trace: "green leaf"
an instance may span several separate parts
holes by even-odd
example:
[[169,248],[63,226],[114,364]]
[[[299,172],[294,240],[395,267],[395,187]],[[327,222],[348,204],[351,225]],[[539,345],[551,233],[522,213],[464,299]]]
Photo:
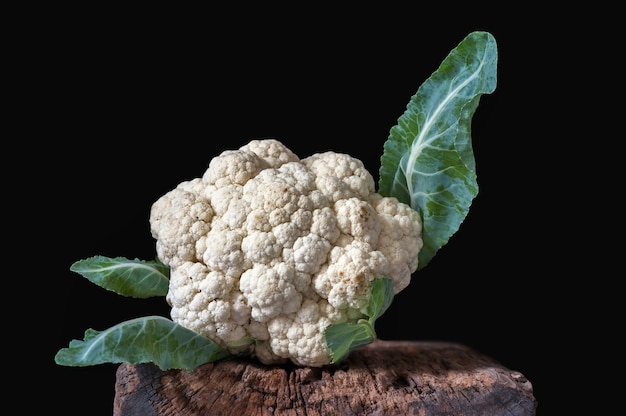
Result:
[[82,275],[92,282],[106,289],[121,295],[136,298],[145,298],[157,296],[164,296],[168,293],[169,281],[169,267],[157,260],[153,261],[132,260],[122,257],[111,258],[103,256],[94,256],[74,263],[70,266],[70,270]]
[[376,338],[376,334],[370,322],[366,320],[362,320],[357,323],[347,323],[333,324],[326,328],[325,334],[327,345],[331,351],[332,363],[337,363],[345,359],[353,351],[373,342]]
[[372,287],[368,305],[364,308],[363,313],[369,317],[369,321],[373,324],[389,307],[393,301],[394,295],[393,283],[391,279],[386,277],[378,277],[372,283]]
[[372,342],[377,338],[375,330],[375,322],[388,308],[391,304],[394,296],[393,283],[388,277],[380,277],[373,280],[369,301],[362,311],[369,319],[362,319],[355,323],[341,323],[328,326],[325,331],[325,336],[327,345],[331,352],[331,363],[337,363],[348,357],[351,352]]
[[213,341],[177,324],[166,318],[159,316],[149,316],[125,321],[101,332],[91,329],[85,331],[84,341],[72,340],[67,348],[60,349],[55,356],[55,363],[65,366],[81,367],[109,363],[128,363],[132,364],[152,362],[162,370],[173,369],[180,369],[191,370],[205,363],[219,360],[228,356],[228,352]]
[[414,208],[422,216],[424,245],[419,254],[419,269],[425,267],[436,253],[458,229],[468,213],[471,203],[478,193],[477,176],[471,138],[471,121],[482,94],[489,94],[495,90],[497,81],[497,48],[495,40],[490,33],[478,31],[469,34],[445,59],[437,70],[423,83],[407,105],[407,109],[392,129],[384,147],[379,174],[379,193],[385,196],[393,196]]

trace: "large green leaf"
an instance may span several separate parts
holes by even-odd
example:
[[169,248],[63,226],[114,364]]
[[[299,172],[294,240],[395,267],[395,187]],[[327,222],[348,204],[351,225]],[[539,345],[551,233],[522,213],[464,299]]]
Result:
[[399,200],[408,204],[421,214],[423,222],[423,235],[424,245],[419,254],[419,269],[425,267],[436,253],[458,229],[468,213],[471,203],[478,193],[477,177],[471,137],[471,121],[482,94],[487,94],[495,91],[497,80],[497,48],[495,40],[489,32],[476,31],[469,34],[445,59],[437,70],[419,88],[408,104],[405,112],[398,120],[398,124],[391,128],[389,137],[384,146],[379,175],[379,191],[382,195],[395,197]]
[[172,369],[182,369],[191,370],[202,364],[219,360],[228,356],[228,352],[213,341],[177,324],[166,318],[159,316],[150,316],[125,321],[101,332],[91,329],[85,331],[84,340],[71,340],[68,348],[60,349],[55,356],[55,362],[60,365],[79,367],[95,365],[106,363],[128,363],[132,364],[152,362],[163,370]]
[[168,293],[169,281],[169,267],[158,261],[131,260],[121,257],[112,258],[103,256],[96,256],[77,261],[70,266],[70,270],[79,274],[98,285],[121,295],[137,298],[146,298],[156,296],[164,296]]

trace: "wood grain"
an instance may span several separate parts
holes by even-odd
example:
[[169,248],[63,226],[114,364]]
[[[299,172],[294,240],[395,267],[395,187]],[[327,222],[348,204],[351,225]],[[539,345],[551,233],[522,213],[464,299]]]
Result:
[[278,366],[266,366],[252,359],[234,359],[206,364],[192,371],[178,370],[163,371],[152,364],[121,364],[117,369],[115,391],[114,416],[157,416],[234,415],[238,416],[259,415],[324,415],[439,415],[535,416],[537,405],[530,382],[521,373],[507,369],[492,359],[463,345],[440,342],[392,341],[377,341],[352,353],[341,365],[317,368],[288,365]]

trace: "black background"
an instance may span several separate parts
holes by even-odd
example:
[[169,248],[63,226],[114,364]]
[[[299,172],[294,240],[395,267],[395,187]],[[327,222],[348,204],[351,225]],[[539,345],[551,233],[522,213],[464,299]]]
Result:
[[563,382],[555,368],[567,366],[561,355],[565,329],[574,318],[554,303],[563,293],[545,281],[562,272],[563,257],[553,249],[566,225],[556,218],[547,231],[545,225],[565,191],[553,182],[551,143],[564,141],[552,127],[554,100],[548,96],[558,87],[561,61],[557,46],[568,34],[542,29],[550,24],[538,17],[520,23],[515,18],[474,18],[459,16],[456,24],[430,15],[399,12],[385,16],[372,9],[365,15],[307,10],[285,18],[255,18],[254,11],[200,14],[136,13],[124,18],[124,13],[85,13],[81,19],[65,18],[37,32],[16,68],[28,79],[15,106],[29,112],[16,141],[24,157],[22,168],[37,175],[28,204],[12,207],[26,217],[31,230],[22,250],[39,281],[28,289],[47,301],[37,301],[38,311],[23,344],[38,344],[45,338],[45,348],[34,353],[46,377],[38,382],[53,390],[51,408],[66,414],[112,414],[116,364],[79,368],[56,366],[53,355],[73,339],[82,339],[86,328],[101,330],[127,319],[152,314],[169,314],[163,299],[141,300],[123,298],[98,287],[68,269],[74,261],[95,255],[154,258],[155,250],[148,223],[150,204],[182,181],[201,176],[213,156],[257,138],[278,137],[301,158],[325,149],[348,153],[362,160],[377,180],[382,145],[413,94],[464,36],[475,30],[491,31],[499,45],[498,82],[496,92],[482,97],[471,126],[480,190],[463,225],[423,271],[416,273],[410,286],[398,295],[389,310],[377,322],[378,336],[388,340],[442,340],[465,344],[524,374],[532,382],[540,416],[563,405],[555,387]]

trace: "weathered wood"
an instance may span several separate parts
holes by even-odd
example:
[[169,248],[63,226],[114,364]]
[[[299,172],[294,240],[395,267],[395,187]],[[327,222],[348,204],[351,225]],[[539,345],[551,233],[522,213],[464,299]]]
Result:
[[531,382],[520,373],[506,368],[488,357],[462,345],[442,342],[378,341],[352,353],[340,366],[319,368],[285,366],[265,366],[251,359],[229,360],[206,364],[192,371],[176,370],[162,371],[152,364],[129,365],[123,363],[117,368],[115,392],[114,416],[151,416],[234,415],[238,416],[259,415],[324,415],[432,415],[443,416],[448,415],[535,416],[537,404],[533,394]]

